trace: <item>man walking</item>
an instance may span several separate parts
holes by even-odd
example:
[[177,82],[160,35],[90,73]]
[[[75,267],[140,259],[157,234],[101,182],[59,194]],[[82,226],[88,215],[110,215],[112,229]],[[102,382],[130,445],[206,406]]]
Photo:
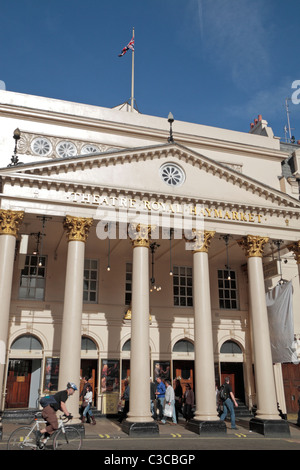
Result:
[[157,380],[157,386],[155,394],[158,400],[159,420],[162,420],[163,416],[163,411],[165,396],[165,391],[166,389],[164,384],[160,377],[157,377],[156,382]]
[[[230,414],[231,420],[231,429],[237,429],[236,425],[235,424],[235,417],[234,404],[237,408],[238,406],[231,387],[229,383],[230,381],[229,377],[226,377],[225,380],[224,389],[224,393],[220,393],[220,396],[223,402],[223,412],[220,417],[221,420],[225,420],[226,417],[229,411]],[[222,397],[223,394],[223,399]]]

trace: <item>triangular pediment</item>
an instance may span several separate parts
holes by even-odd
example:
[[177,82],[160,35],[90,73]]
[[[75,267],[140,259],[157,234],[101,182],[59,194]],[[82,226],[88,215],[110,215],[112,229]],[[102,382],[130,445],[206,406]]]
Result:
[[[208,157],[175,143],[107,152],[97,154],[85,155],[22,165],[0,169],[0,175],[3,180],[30,182],[31,185],[55,185],[68,187],[82,187],[91,190],[99,189],[139,195],[149,195],[184,200],[192,200],[198,203],[209,201],[220,202],[234,205],[269,208],[287,208],[299,210],[300,202],[288,195],[266,185]],[[171,170],[167,166],[175,165],[182,171],[180,183],[175,179],[172,184],[168,184],[166,173]],[[168,169],[163,175],[164,164]]]

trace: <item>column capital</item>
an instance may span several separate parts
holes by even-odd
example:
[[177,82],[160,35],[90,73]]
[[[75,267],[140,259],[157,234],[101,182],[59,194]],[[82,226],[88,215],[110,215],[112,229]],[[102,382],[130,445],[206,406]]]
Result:
[[93,218],[87,218],[75,217],[67,215],[64,221],[64,229],[66,230],[67,234],[68,241],[79,241],[86,242],[88,236],[89,230],[93,222]]
[[16,237],[17,237],[19,231],[19,227],[23,220],[24,216],[24,211],[1,210],[0,211],[0,235],[5,235],[3,234],[12,235]]
[[210,246],[211,241],[215,234],[215,231],[207,231],[192,229],[192,233],[194,234],[194,238],[193,240],[189,240],[191,243],[193,247],[193,252],[201,252],[208,253],[208,250]]
[[267,243],[269,239],[268,237],[264,237],[249,235],[248,235],[237,241],[238,245],[242,247],[245,250],[247,258],[254,257],[262,257],[265,243]]
[[138,247],[145,247],[149,248],[149,244],[151,236],[151,231],[154,227],[150,225],[144,224],[130,224],[129,227],[129,232],[131,236],[133,248]]
[[298,265],[300,265],[300,239],[299,241],[292,243],[288,245],[287,246],[288,250],[294,253],[294,257]]

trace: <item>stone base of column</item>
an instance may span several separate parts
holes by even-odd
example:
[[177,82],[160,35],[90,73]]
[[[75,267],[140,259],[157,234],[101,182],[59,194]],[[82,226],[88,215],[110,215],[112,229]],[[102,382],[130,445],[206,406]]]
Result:
[[219,436],[223,434],[226,434],[227,430],[227,428],[225,422],[221,420],[203,421],[192,419],[186,425],[186,429],[197,434],[205,436]]
[[254,417],[249,422],[249,429],[254,432],[261,434],[267,437],[286,437],[290,436],[290,431],[288,422],[284,420],[280,419],[276,420],[262,419]]
[[140,437],[151,436],[159,434],[159,428],[158,424],[154,421],[148,422],[132,422],[125,420],[122,424],[122,431],[131,436],[136,437]]

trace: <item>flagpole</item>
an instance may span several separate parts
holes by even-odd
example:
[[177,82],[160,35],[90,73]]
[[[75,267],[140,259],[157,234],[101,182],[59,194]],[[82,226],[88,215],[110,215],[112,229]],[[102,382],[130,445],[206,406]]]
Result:
[[[135,111],[134,110],[134,52],[135,46],[132,51],[132,70],[131,87],[131,112]],[[133,29],[133,33],[132,37],[134,41],[134,27]]]

